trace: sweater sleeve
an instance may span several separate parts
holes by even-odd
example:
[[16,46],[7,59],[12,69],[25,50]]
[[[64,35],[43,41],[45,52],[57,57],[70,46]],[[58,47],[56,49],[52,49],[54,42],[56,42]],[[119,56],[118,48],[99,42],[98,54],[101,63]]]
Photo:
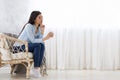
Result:
[[39,38],[43,38],[43,34],[41,34],[41,28],[39,26],[40,35],[39,33]]
[[42,38],[35,39],[34,35],[34,31],[32,31],[32,27],[34,27],[30,25],[26,25],[25,29],[26,27],[26,34],[29,40],[33,43],[43,43]]

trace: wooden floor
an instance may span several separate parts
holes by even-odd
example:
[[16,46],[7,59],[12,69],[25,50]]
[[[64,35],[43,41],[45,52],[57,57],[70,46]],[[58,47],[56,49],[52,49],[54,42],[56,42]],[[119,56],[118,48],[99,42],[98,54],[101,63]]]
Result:
[[[48,76],[43,77],[39,78],[34,78],[33,74],[32,73],[31,71],[31,78],[29,80],[115,80],[120,80],[120,72],[119,70],[113,71],[104,71],[88,70],[48,70]],[[11,76],[9,72],[10,70],[11,69],[7,66],[5,67],[0,68],[0,79],[2,80],[28,80],[28,79],[25,78],[25,75],[15,75]]]

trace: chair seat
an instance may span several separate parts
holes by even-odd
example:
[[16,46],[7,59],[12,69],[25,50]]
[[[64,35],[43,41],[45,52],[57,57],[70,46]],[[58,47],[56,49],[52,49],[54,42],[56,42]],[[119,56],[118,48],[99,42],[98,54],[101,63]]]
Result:
[[[13,53],[6,49],[2,48],[0,48],[0,51],[2,55],[1,60],[4,60],[2,61],[7,60],[20,59],[25,59],[27,56],[27,54],[24,52]],[[33,53],[29,52],[28,51],[28,58],[33,58]]]
[[[19,59],[15,60],[17,59],[14,59],[10,60],[2,60],[1,64],[2,62],[2,65],[7,64],[18,64],[26,62],[26,59]],[[30,62],[33,62],[33,59],[29,59]]]
[[[12,57],[12,59],[25,59],[27,56],[27,54],[24,52],[18,52],[20,53],[15,53],[11,55]],[[28,58],[33,58],[33,53],[29,52],[28,52]]]

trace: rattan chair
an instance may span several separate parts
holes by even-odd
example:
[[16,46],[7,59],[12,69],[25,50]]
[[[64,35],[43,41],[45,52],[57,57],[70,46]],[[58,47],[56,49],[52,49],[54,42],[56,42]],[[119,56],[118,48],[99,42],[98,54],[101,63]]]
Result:
[[[23,41],[13,37],[11,37],[7,35],[0,33],[0,65],[1,67],[5,65],[6,64],[10,64],[11,68],[10,74],[11,73],[12,75],[14,72],[15,64],[23,64],[26,68],[26,78],[30,78],[30,69],[32,65],[33,61],[33,54],[29,52],[28,51],[28,45],[26,41]],[[46,71],[43,70],[41,69],[41,71],[39,71],[43,74],[41,75],[47,75]],[[19,47],[15,47],[14,44],[14,43],[19,44]],[[25,50],[24,50],[21,48],[23,44],[24,46],[25,44]],[[42,64],[43,67],[40,67],[43,68],[46,70],[46,65],[43,66]],[[44,57],[43,59],[45,59]]]

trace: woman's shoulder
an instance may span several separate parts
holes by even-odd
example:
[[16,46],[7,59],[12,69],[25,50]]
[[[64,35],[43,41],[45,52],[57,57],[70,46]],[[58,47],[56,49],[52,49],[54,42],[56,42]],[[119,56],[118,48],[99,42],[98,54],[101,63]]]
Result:
[[30,29],[31,28],[32,30],[33,26],[33,25],[29,23],[27,23],[25,27],[26,29]]
[[29,23],[27,23],[26,26],[31,26],[32,28],[33,25]]

